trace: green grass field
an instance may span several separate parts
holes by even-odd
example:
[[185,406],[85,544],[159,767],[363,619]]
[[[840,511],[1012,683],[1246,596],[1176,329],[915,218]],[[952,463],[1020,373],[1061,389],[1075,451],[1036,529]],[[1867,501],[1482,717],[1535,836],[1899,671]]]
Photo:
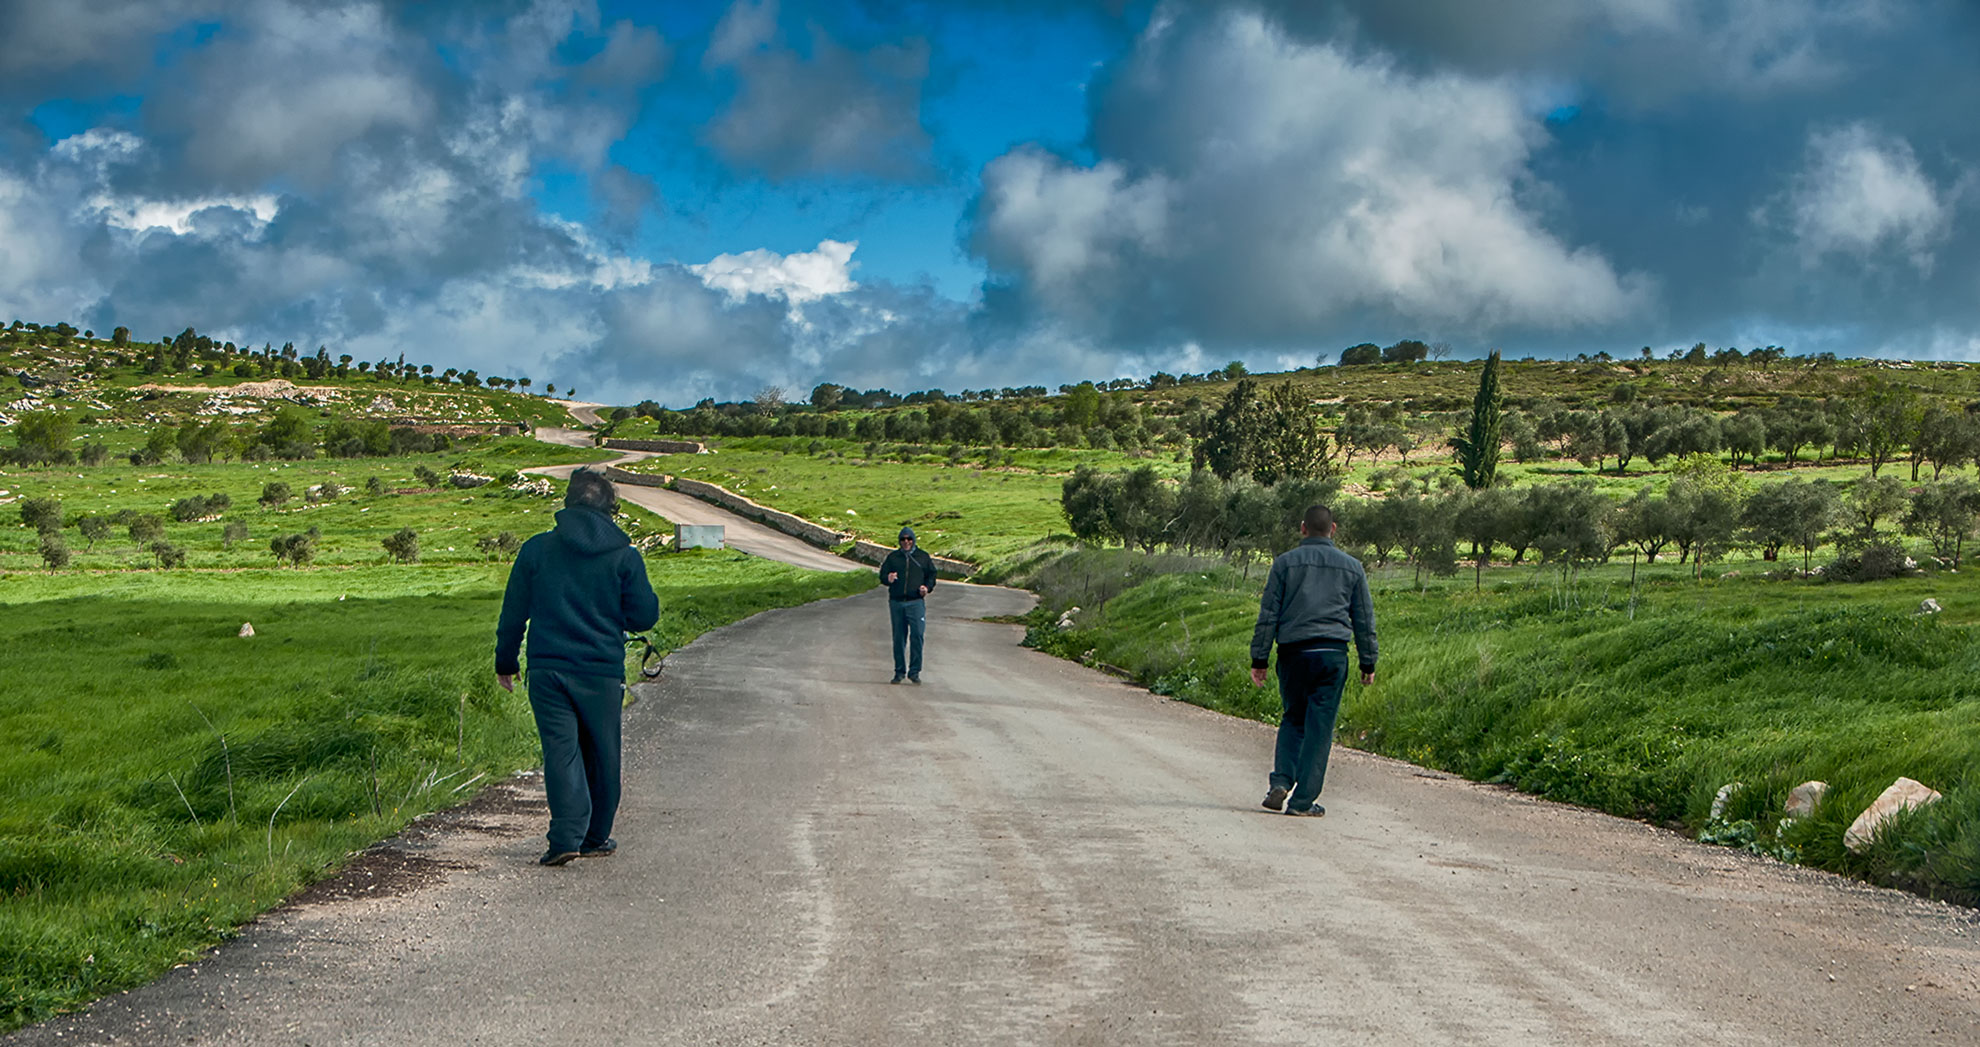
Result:
[[[516,436],[442,453],[404,457],[192,464],[181,462],[139,467],[114,459],[104,465],[5,471],[0,482],[0,572],[40,569],[39,536],[20,521],[21,499],[53,497],[61,501],[65,518],[130,510],[163,518],[165,540],[186,548],[188,567],[262,567],[273,563],[269,539],[316,527],[321,530],[316,563],[345,566],[384,562],[383,538],[406,526],[419,533],[422,561],[485,560],[474,541],[507,530],[522,538],[546,528],[559,500],[518,494],[498,485],[469,489],[423,489],[413,470],[423,465],[445,476],[455,465],[483,475],[497,475],[530,465],[592,461],[610,457],[610,452],[563,447]],[[74,558],[70,570],[113,570],[152,567],[157,559],[119,526],[92,547],[73,524],[63,534]],[[175,500],[225,492],[233,503],[219,520],[175,523],[168,512]],[[294,491],[290,501],[277,510],[256,504],[268,482],[284,482]],[[308,505],[304,489],[329,481],[348,489],[335,500]],[[658,516],[629,505],[627,523],[644,530],[667,526]],[[245,522],[249,537],[228,547],[222,531],[229,520]],[[365,482],[375,475],[391,494],[367,495]]]
[[[534,764],[539,755],[526,699],[494,687],[491,640],[507,563],[442,563],[336,569],[24,574],[0,575],[0,643],[10,654],[0,685],[0,999],[0,1029],[15,1027],[151,978],[228,935],[232,929],[422,812],[466,800],[482,782]],[[768,608],[849,594],[871,584],[867,575],[808,572],[733,553],[686,553],[651,558],[648,565],[664,611],[658,638],[671,649],[705,630]],[[237,637],[242,622],[254,624],[254,638]]]
[[981,564],[1017,552],[1066,527],[1059,505],[1062,479],[1081,463],[1115,470],[1148,462],[1168,475],[1181,475],[1188,467],[1165,455],[1139,459],[1117,452],[1070,449],[996,451],[987,462],[982,451],[953,461],[943,455],[906,453],[893,457],[866,459],[862,443],[801,438],[757,438],[721,442],[710,455],[660,455],[634,468],[715,483],[764,504],[885,544],[892,544],[899,527],[912,524],[928,552]]

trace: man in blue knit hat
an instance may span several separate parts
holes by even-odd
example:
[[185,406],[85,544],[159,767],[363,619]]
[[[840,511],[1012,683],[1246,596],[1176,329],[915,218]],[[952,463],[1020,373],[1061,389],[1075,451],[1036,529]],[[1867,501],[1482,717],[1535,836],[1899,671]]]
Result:
[[888,587],[894,663],[894,674],[890,683],[898,684],[905,680],[919,685],[923,658],[923,644],[925,629],[925,598],[936,584],[936,570],[929,555],[916,547],[915,535],[911,527],[903,527],[898,536],[899,547],[884,559],[879,569],[880,580]]
[[611,482],[601,472],[581,468],[571,475],[564,509],[556,513],[554,529],[532,537],[522,546],[510,575],[497,628],[496,671],[499,685],[512,692],[526,627],[528,642],[528,695],[542,743],[545,792],[551,815],[547,849],[538,864],[559,867],[578,857],[609,856],[618,846],[611,833],[620,797],[620,733],[626,633],[649,629],[657,622],[658,608],[642,556],[612,520],[618,501]]

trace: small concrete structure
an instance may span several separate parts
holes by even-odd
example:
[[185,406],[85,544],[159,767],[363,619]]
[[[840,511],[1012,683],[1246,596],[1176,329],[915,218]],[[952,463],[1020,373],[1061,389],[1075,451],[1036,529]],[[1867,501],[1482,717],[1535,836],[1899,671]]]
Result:
[[694,548],[724,549],[725,531],[724,525],[698,525],[676,524],[674,547],[677,550]]

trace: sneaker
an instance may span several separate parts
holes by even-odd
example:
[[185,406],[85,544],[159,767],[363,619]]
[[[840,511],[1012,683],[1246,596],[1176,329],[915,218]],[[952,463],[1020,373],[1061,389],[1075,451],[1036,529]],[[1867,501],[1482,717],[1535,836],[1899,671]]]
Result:
[[1289,815],[1307,817],[1323,817],[1326,812],[1324,806],[1317,803],[1305,809],[1295,809],[1288,807],[1285,812]]
[[910,673],[907,678],[910,683],[918,685],[921,683],[920,674],[918,673]]
[[578,853],[580,857],[607,857],[615,853],[618,845],[615,839],[609,838],[601,844],[594,846],[581,846]]
[[901,684],[905,678],[905,675],[897,672],[890,681],[891,684]]
[[1284,812],[1290,789],[1276,785],[1271,787],[1261,803],[1265,809],[1275,812]]
[[542,866],[555,867],[564,865],[580,856],[580,852],[575,850],[559,850],[552,848],[539,858],[537,863]]

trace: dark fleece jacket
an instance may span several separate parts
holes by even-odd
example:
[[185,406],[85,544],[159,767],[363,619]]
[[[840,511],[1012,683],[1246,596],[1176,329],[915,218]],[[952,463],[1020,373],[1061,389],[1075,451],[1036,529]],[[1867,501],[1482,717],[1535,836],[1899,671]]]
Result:
[[496,673],[515,674],[526,625],[531,667],[584,675],[620,677],[624,670],[624,633],[648,630],[657,622],[658,606],[641,555],[606,514],[575,505],[557,512],[554,530],[536,535],[523,544],[510,575],[497,628]]

